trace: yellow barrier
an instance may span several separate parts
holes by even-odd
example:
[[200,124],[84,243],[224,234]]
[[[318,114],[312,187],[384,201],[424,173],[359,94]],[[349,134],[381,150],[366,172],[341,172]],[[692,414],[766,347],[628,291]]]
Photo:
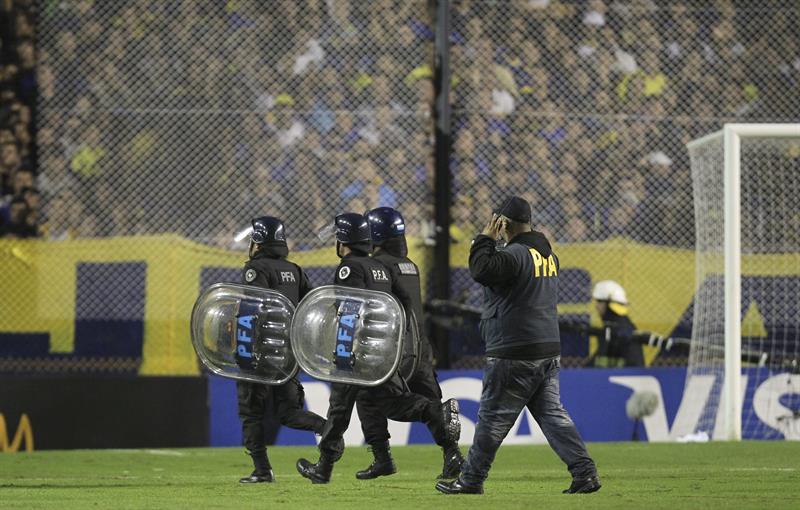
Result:
[[[143,361],[140,371],[141,375],[193,375],[199,373],[197,361],[190,343],[189,319],[193,303],[199,292],[201,270],[207,267],[241,268],[247,257],[245,253],[213,248],[171,235],[52,242],[44,241],[0,241],[0,333],[49,333],[51,353],[71,353],[74,348],[77,264],[82,263],[138,262],[146,264]],[[613,279],[625,286],[631,305],[631,314],[639,329],[668,335],[691,302],[694,292],[695,267],[693,251],[643,245],[621,239],[604,242],[555,246],[562,268],[580,268],[588,272],[592,280]],[[755,275],[774,275],[797,274],[799,254],[744,257],[743,272]],[[333,266],[339,262],[331,247],[292,254],[292,260],[305,267]],[[469,244],[453,244],[452,267],[466,267]],[[560,313],[587,313],[597,320],[590,302],[561,305]],[[419,263],[425,278],[428,247],[412,248],[410,256]],[[126,282],[109,281],[108,285],[125,286]],[[422,243],[408,242],[413,247]]]

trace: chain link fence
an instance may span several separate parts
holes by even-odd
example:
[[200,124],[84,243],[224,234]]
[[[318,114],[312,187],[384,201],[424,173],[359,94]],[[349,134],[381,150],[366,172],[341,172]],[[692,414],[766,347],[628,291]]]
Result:
[[[509,1],[454,2],[452,42],[454,149],[452,162],[454,231],[464,247],[456,258],[463,263],[471,236],[486,223],[490,205],[511,193],[523,195],[534,207],[534,227],[547,233],[562,259],[561,313],[577,323],[598,320],[589,301],[592,281],[615,279],[627,289],[634,323],[643,330],[686,338],[690,335],[695,236],[690,167],[686,143],[729,122],[797,122],[800,110],[800,6],[791,0],[762,3],[722,1],[601,1]],[[561,335],[566,364],[583,365],[589,361],[591,341],[584,335]],[[480,304],[480,290],[465,270],[455,269],[452,294],[471,304]],[[457,364],[479,364],[480,345],[476,337],[466,334]],[[661,353],[649,348],[646,358],[657,364],[686,363],[686,353]]]
[[[313,233],[336,213],[386,205],[403,211],[416,258],[427,274],[431,270],[423,240],[431,237],[433,165],[432,108],[434,98],[433,45],[435,26],[426,0],[398,0],[60,1],[43,0],[39,4],[37,145],[46,243],[7,243],[1,253],[13,270],[3,274],[3,331],[19,332],[3,353],[4,359],[82,356],[123,360],[138,373],[197,373],[185,323],[200,287],[221,279],[236,279],[246,254],[231,238],[257,214],[283,216],[297,261],[310,268],[315,285],[330,281],[336,259],[330,246],[321,246]],[[483,226],[491,205],[510,192],[526,197],[533,205],[535,226],[549,234],[562,261],[562,314],[583,323],[591,319],[591,282],[615,278],[627,288],[636,326],[663,334],[689,336],[686,319],[694,291],[693,218],[689,164],[684,143],[731,120],[763,121],[796,120],[800,115],[800,56],[798,6],[793,2],[622,1],[452,1],[451,47],[453,128],[452,297],[468,304],[479,304],[478,290],[465,269],[470,238]],[[481,350],[472,328],[452,331],[450,351],[453,366],[474,366]],[[565,338],[565,361],[584,365],[593,348],[589,338]],[[105,290],[108,285],[128,291],[129,308],[107,303],[119,294]],[[117,311],[111,319],[98,316],[104,306]]]
[[[8,296],[10,311],[49,329],[49,352],[62,350],[73,355],[88,349],[98,360],[83,365],[100,371],[109,364],[100,358],[121,358],[124,341],[139,347],[132,353],[143,373],[197,371],[193,353],[175,345],[189,344],[188,319],[200,287],[221,280],[239,280],[248,240],[235,244],[233,235],[249,225],[251,217],[274,214],[285,221],[290,244],[316,284],[331,283],[336,259],[331,245],[321,244],[314,233],[342,211],[362,212],[378,205],[397,207],[406,214],[409,236],[425,237],[431,209],[432,161],[431,123],[433,30],[426,1],[308,0],[173,1],[139,0],[107,2],[70,0],[40,2],[38,57],[39,96],[38,137],[40,166],[39,185],[44,195],[44,235],[51,243],[41,250],[75,250],[54,268],[43,267],[43,255],[28,253],[30,245],[21,245],[18,257],[8,251],[10,263],[20,265],[24,275],[14,276],[15,290],[21,292],[26,281],[41,287],[43,274],[71,301],[55,310],[45,302],[43,293],[21,301]],[[87,240],[110,239],[112,243],[130,236],[137,240],[133,253],[110,249],[105,268],[92,266],[81,272],[82,260],[98,258]],[[18,336],[8,341],[7,356],[31,357]],[[183,278],[171,260],[178,258],[194,270]],[[41,325],[45,320],[58,322],[58,332]],[[56,362],[55,369],[73,370],[73,364]],[[195,242],[176,246],[174,235]],[[124,298],[116,296],[133,287],[140,289]],[[51,359],[46,344],[35,351]],[[103,292],[103,283],[113,285],[118,292]],[[168,308],[149,308],[154,298]],[[138,271],[139,258],[146,260],[146,272]],[[114,314],[104,317],[101,311],[114,308]],[[12,331],[32,327],[12,324]],[[120,337],[111,334],[124,330],[131,334]],[[177,365],[170,358],[188,357]]]
[[111,236],[174,233],[198,241],[228,248],[234,232],[260,213],[284,217],[297,248],[313,245],[314,231],[344,209],[359,211],[378,203],[405,209],[413,226],[423,217],[430,193],[431,28],[425,2],[309,1],[254,1],[203,2],[187,1],[59,2],[41,13],[40,64],[41,87],[39,135],[48,202],[48,234],[50,238]]

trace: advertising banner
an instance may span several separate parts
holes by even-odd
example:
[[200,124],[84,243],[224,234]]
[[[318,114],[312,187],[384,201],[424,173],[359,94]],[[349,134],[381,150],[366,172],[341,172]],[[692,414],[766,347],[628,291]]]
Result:
[[[694,433],[703,413],[708,412],[710,399],[715,382],[698,377],[691,380],[684,392],[686,372],[684,368],[644,368],[640,369],[564,369],[560,378],[562,401],[586,441],[625,441],[633,439],[635,430],[637,439],[660,442],[681,440]],[[780,437],[800,440],[800,420],[793,419],[794,411],[784,405],[786,395],[771,391],[776,385],[790,390],[799,383],[786,378],[800,378],[796,375],[781,374],[770,377],[745,370],[746,387],[743,414],[758,423],[750,423],[745,431],[745,439],[762,439]],[[236,413],[236,395],[233,381],[212,376],[209,380],[210,410],[210,441],[212,446],[235,446],[241,444],[239,423]],[[462,412],[462,444],[471,444],[478,410],[482,384],[482,371],[441,371],[439,376],[444,398],[458,398]],[[521,414],[505,440],[505,444],[530,444],[545,443],[546,439],[527,408]],[[392,445],[434,443],[425,426],[420,423],[402,423],[389,421]],[[304,381],[307,408],[323,416],[327,414],[329,391],[327,383],[308,379]],[[656,396],[657,404],[651,414],[636,424],[626,413],[626,403],[633,393],[650,392]],[[283,428],[278,431],[275,443],[281,445],[303,445],[316,444],[313,433]],[[355,411],[344,440],[351,445],[364,444],[360,421]]]

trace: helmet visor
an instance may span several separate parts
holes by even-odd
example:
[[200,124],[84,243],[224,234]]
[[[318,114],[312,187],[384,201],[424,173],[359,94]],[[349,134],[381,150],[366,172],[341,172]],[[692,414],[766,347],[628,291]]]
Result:
[[336,226],[333,222],[318,229],[316,234],[318,238],[321,242],[327,243],[331,241],[335,236],[336,230]]

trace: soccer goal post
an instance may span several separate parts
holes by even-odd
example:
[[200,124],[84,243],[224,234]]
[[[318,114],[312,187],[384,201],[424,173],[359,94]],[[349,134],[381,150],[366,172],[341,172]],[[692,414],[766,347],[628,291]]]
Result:
[[[706,432],[714,439],[741,440],[743,433],[743,407],[748,377],[761,379],[786,372],[787,388],[777,388],[783,395],[797,390],[793,386],[800,385],[800,375],[794,375],[787,365],[793,363],[796,371],[800,328],[797,277],[800,273],[800,148],[800,124],[725,124],[723,129],[688,143],[692,171],[696,232],[696,289],[693,313],[693,330],[687,378],[705,377],[711,390],[696,430]],[[771,437],[769,432],[754,432],[758,426],[780,434],[782,425],[776,421],[765,425],[763,416],[749,416],[745,418],[745,437]],[[748,413],[757,404],[779,401],[780,396],[749,395]],[[763,373],[742,372],[743,352],[745,360],[759,359]],[[742,271],[743,255],[746,263],[747,294],[743,302]],[[770,409],[761,413],[767,416],[778,415],[776,410]]]

